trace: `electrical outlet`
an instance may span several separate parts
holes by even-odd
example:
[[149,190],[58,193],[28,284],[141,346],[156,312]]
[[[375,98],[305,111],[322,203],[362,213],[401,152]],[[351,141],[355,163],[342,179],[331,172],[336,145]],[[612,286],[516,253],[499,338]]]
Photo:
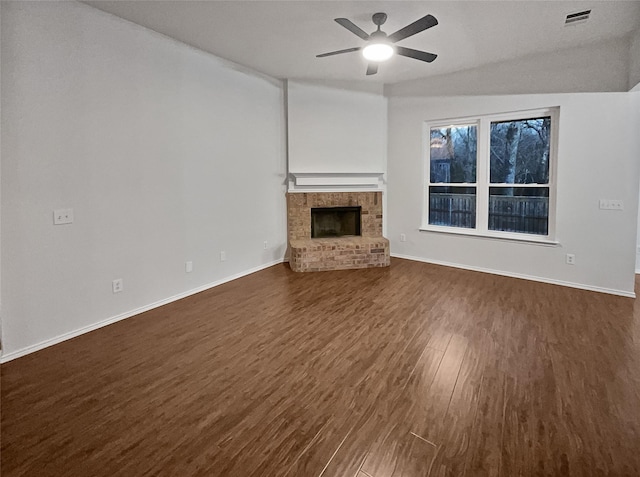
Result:
[[191,273],[193,270],[193,262],[191,261],[187,261],[185,264],[185,272],[187,273]]
[[117,293],[122,292],[123,290],[123,279],[119,278],[121,279],[116,279],[112,281],[112,290],[114,294]]
[[221,251],[220,254],[220,261],[222,262],[226,261],[227,257],[226,255],[226,251]]
[[570,265],[575,265],[575,254],[566,254],[566,263]]
[[70,209],[60,209],[54,210],[54,225],[70,224],[73,223],[73,209],[69,208]]
[[264,250],[267,250],[268,248],[268,241],[264,241],[263,246]]
[[402,242],[406,242],[406,235],[404,234],[400,234],[400,241]]

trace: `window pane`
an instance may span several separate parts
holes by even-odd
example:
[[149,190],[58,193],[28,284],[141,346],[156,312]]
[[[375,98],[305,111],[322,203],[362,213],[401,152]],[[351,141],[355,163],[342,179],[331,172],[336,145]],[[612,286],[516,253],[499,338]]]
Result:
[[430,183],[476,183],[477,128],[474,124],[441,128],[432,128],[430,132]]
[[433,186],[429,188],[429,224],[469,228],[475,228],[476,222],[476,187],[449,187]]
[[503,231],[544,235],[548,235],[549,195],[549,188],[497,187],[489,187],[489,230]]
[[545,184],[549,182],[549,148],[551,117],[544,117],[513,121],[491,122],[490,145],[490,183],[528,184],[532,183]]

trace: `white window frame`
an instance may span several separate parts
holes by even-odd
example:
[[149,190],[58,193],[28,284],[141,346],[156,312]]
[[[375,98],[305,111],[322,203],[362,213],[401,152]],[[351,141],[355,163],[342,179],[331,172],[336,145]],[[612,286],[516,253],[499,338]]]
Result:
[[[554,245],[558,244],[556,238],[557,162],[557,148],[559,124],[559,106],[538,109],[481,115],[470,117],[425,121],[423,135],[423,210],[421,231],[445,233]],[[514,121],[549,116],[551,120],[549,147],[549,184],[509,184],[508,186],[520,188],[532,188],[549,187],[548,234],[544,235],[488,230],[489,198],[489,187],[506,185],[508,184],[490,184],[490,132],[491,122],[504,121]],[[430,139],[431,129],[449,126],[462,126],[465,125],[477,125],[477,150],[476,183],[432,183],[430,175]],[[476,228],[455,227],[429,224],[429,186],[476,187]]]

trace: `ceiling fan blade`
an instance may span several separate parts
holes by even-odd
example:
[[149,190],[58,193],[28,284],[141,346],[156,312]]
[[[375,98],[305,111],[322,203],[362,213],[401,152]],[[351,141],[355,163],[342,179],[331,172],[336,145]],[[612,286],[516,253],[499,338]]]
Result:
[[436,54],[426,52],[404,47],[396,46],[396,53],[399,55],[416,59],[427,62],[431,62],[438,58]]
[[321,54],[315,56],[319,58],[321,57],[325,57],[340,54],[352,52],[357,51],[361,49],[361,47],[353,47],[355,48],[351,48],[340,50],[334,51],[322,54]]
[[410,24],[403,28],[388,36],[388,40],[394,43],[403,39],[409,37],[434,26],[438,24],[437,19],[431,15],[427,15]]
[[368,34],[348,19],[344,18],[336,18],[335,21],[345,28],[364,40],[368,40],[371,35]]
[[367,68],[366,75],[373,75],[377,73],[378,69],[378,64],[376,63],[369,63]]

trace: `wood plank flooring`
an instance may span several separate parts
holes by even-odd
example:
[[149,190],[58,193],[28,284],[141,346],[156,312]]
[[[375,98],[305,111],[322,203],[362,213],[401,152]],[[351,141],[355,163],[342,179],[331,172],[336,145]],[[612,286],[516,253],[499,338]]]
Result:
[[128,476],[436,477],[445,476],[640,476],[640,306],[632,299],[395,259],[390,268],[297,274],[282,264],[2,365],[1,476]]

